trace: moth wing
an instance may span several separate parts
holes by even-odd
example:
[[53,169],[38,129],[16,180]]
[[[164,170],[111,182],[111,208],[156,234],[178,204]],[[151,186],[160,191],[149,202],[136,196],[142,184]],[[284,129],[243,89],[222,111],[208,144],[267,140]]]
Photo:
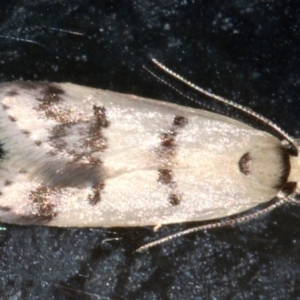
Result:
[[[1,164],[0,179],[4,180],[0,203],[6,216],[11,216],[4,221],[15,221],[10,214],[18,215],[19,223],[36,222],[59,226],[124,226],[151,225],[221,218],[242,211],[273,198],[287,178],[289,170],[288,159],[279,140],[263,132],[254,129],[242,123],[217,114],[148,99],[68,84],[30,83],[2,84],[0,96],[2,107],[0,116],[2,149],[4,154]],[[14,185],[5,185],[6,180],[13,181]]]

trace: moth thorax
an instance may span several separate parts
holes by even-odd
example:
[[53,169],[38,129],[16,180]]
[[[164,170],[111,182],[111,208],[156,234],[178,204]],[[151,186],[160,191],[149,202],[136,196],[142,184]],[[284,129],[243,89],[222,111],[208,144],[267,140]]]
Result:
[[284,147],[279,144],[265,143],[267,144],[256,144],[253,148],[242,155],[239,161],[239,167],[241,172],[249,178],[253,184],[255,186],[265,190],[268,189],[273,189],[279,191],[286,183],[290,173],[291,166],[290,161],[290,157]]

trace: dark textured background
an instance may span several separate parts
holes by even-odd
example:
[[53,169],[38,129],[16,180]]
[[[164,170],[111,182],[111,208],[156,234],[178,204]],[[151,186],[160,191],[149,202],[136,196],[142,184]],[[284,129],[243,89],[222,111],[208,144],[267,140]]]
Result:
[[[152,67],[149,57],[153,56],[197,84],[252,108],[274,121],[294,136],[299,136],[299,117],[300,109],[299,96],[300,68],[299,57],[300,5],[287,0],[267,1],[242,0],[216,1],[165,0],[141,1],[102,1],[74,0],[24,1],[0,1],[0,82],[19,79],[34,80],[64,81],[177,102],[185,102],[180,96],[173,97],[167,87],[160,84],[142,69],[143,64]],[[262,217],[240,225],[189,235],[149,250],[141,254],[134,254],[133,250],[151,240],[187,228],[191,224],[180,224],[161,228],[158,233],[153,233],[151,228],[100,229],[62,229],[54,228],[7,226],[7,231],[0,234],[0,299],[203,299],[300,299],[300,205],[285,205]],[[77,31],[83,34],[79,35],[57,30]]]

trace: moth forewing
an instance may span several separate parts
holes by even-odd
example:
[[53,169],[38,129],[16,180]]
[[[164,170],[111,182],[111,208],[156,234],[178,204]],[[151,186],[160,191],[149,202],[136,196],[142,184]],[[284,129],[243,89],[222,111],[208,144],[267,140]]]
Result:
[[287,196],[294,191],[285,188],[290,181],[299,181],[298,157],[291,156],[286,148],[278,138],[240,122],[215,113],[144,98],[65,83],[25,82],[0,84],[0,128],[1,147],[0,156],[0,221],[8,223],[87,227],[141,226],[218,219],[242,212],[278,196],[283,189]]

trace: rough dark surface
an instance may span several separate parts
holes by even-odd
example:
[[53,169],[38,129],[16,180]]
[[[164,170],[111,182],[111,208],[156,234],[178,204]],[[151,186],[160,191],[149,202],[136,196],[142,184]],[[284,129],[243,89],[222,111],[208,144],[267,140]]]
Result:
[[[300,4],[286,0],[271,1],[237,0],[222,1],[156,0],[115,1],[61,0],[0,1],[0,81],[25,80],[43,80],[59,82],[69,82],[182,103],[188,102],[154,79],[142,67],[154,68],[149,57],[154,57],[197,84],[214,92],[248,106],[276,122],[293,136],[300,136],[299,127],[300,104],[299,99],[300,67],[299,16]],[[285,205],[263,217],[244,224],[189,235],[154,248],[142,254],[133,253],[135,249],[153,239],[188,228],[192,224],[181,224],[163,227],[155,234],[151,228],[99,229],[66,229],[24,226],[6,226],[7,230],[0,233],[0,299],[85,299],[294,299],[300,299],[300,205]]]

